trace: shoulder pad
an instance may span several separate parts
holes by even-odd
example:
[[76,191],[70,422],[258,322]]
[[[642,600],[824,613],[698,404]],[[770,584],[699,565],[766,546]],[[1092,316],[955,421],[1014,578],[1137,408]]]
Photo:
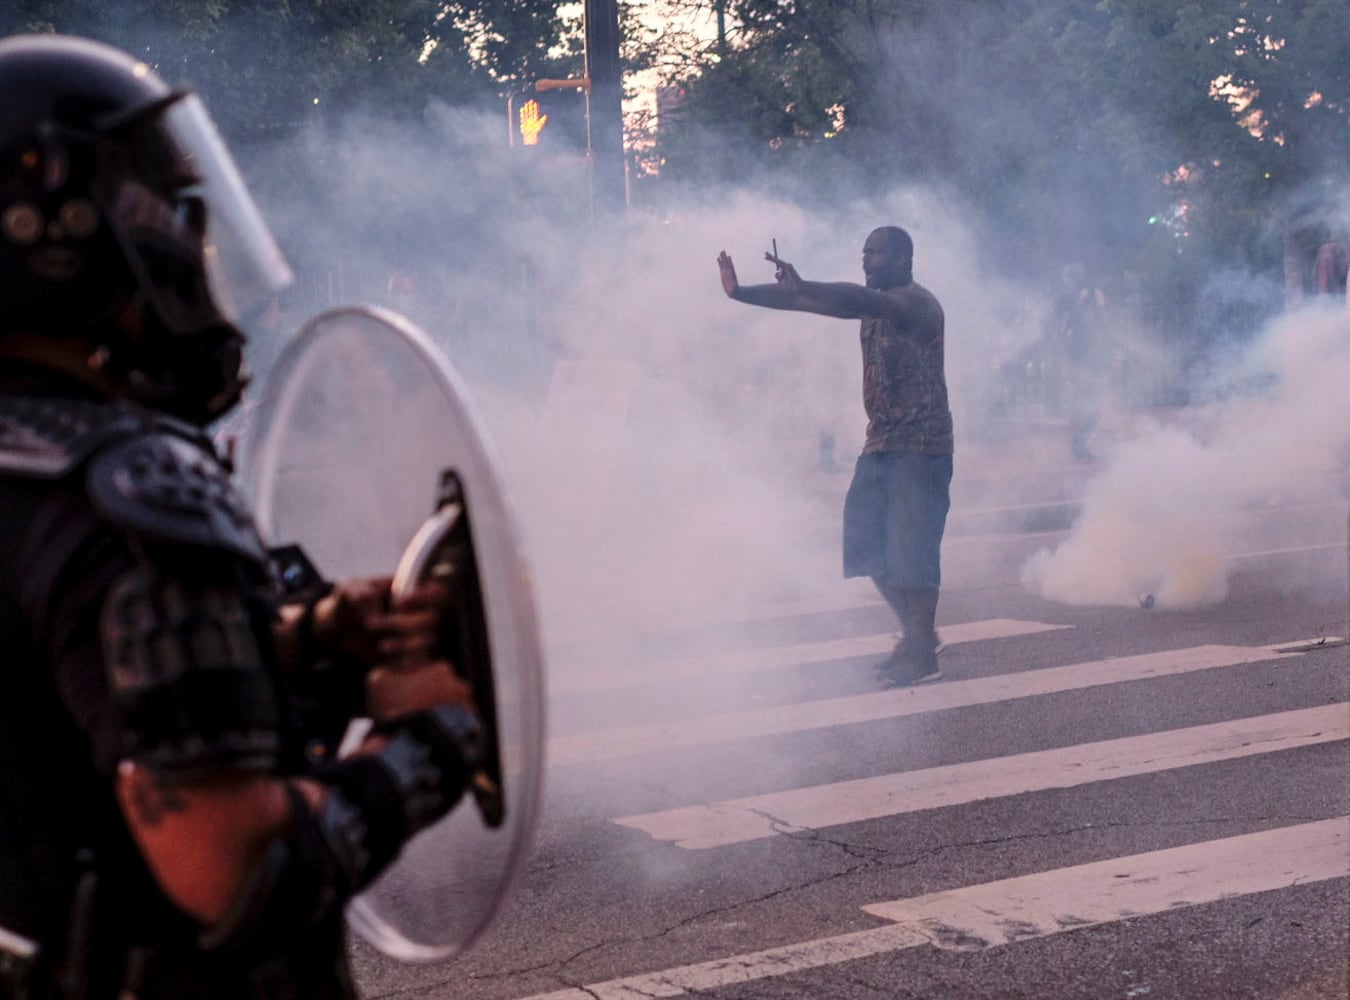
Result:
[[151,431],[124,438],[99,451],[89,462],[87,473],[88,492],[96,510],[109,521],[149,538],[228,550],[262,563],[267,554],[248,508],[216,455],[206,446],[165,431]]
[[0,394],[0,472],[36,478],[61,478],[73,470],[111,436],[124,433],[136,423],[132,414],[111,404],[92,400]]

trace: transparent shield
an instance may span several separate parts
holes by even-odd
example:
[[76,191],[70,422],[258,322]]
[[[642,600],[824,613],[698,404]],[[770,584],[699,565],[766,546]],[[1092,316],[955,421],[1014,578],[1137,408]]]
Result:
[[270,545],[301,544],[325,578],[416,573],[432,547],[428,540],[443,473],[453,470],[461,487],[486,619],[501,779],[498,826],[489,825],[475,797],[469,795],[442,821],[418,835],[383,876],[348,907],[349,925],[386,955],[407,961],[437,961],[464,949],[484,930],[506,895],[528,849],[539,805],[543,763],[543,661],[531,580],[516,523],[495,455],[456,372],[421,331],[400,316],[375,308],[355,307],[322,314],[305,327],[278,359],[241,443],[241,471],[266,539]]

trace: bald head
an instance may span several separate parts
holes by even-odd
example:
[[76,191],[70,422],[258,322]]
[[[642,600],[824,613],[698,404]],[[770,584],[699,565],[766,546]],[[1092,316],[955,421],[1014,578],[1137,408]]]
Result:
[[908,258],[912,260],[914,247],[910,234],[902,228],[897,226],[883,226],[873,230],[871,235],[883,240],[897,256]]
[[905,230],[896,226],[884,226],[873,230],[866,239],[863,250],[863,267],[868,287],[883,289],[901,286],[912,282],[913,241]]

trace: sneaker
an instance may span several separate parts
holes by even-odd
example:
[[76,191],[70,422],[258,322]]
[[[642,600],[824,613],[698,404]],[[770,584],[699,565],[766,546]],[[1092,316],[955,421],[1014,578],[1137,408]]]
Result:
[[884,659],[877,662],[874,667],[878,679],[884,682],[894,681],[906,673],[905,665],[909,654],[902,635],[897,637],[897,642],[892,652]]
[[926,655],[915,655],[902,647],[897,648],[890,658],[878,666],[878,674],[884,688],[916,686],[942,678],[942,672],[937,659],[936,650]]
[[943,675],[935,656],[926,667],[918,667],[905,686],[916,686],[940,679]]

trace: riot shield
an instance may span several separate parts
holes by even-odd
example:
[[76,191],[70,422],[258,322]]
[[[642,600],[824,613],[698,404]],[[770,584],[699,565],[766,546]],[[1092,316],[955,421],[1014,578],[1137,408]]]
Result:
[[450,646],[456,666],[469,675],[488,735],[487,762],[463,801],[446,817],[414,838],[383,875],[348,906],[348,924],[381,952],[404,961],[441,960],[467,947],[491,920],[525,857],[538,811],[543,762],[543,707],[542,652],[531,582],[515,520],[492,447],[457,373],[425,334],[403,317],[374,307],[351,307],[324,313],[309,323],[278,358],[241,441],[241,475],[269,546],[298,545],[325,579],[393,574],[395,593],[430,575],[447,581],[454,596]]

